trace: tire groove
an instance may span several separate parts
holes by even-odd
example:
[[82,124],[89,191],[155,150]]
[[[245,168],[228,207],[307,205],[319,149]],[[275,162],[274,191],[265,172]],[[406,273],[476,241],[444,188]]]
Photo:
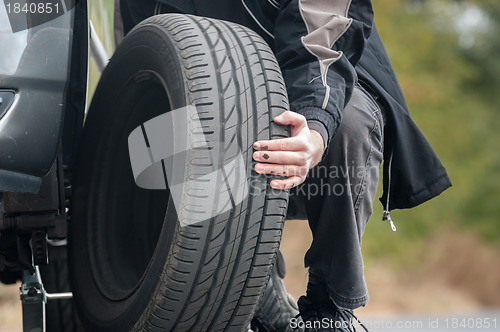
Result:
[[[232,77],[231,75],[230,80],[234,82],[235,90],[235,99],[236,97],[235,105],[240,105],[241,102],[239,98],[240,92],[240,86],[238,80],[237,81],[236,76],[235,69],[239,68],[236,67],[233,59],[227,54],[231,55],[230,49],[225,39],[219,37],[219,40],[226,46],[226,49],[229,49],[225,55],[224,59],[228,59],[231,64],[231,68],[233,68]],[[231,229],[235,222],[228,222],[230,226],[227,229],[227,236],[226,240],[230,239]],[[227,293],[224,291],[224,296],[221,300],[215,315],[217,318],[217,314],[222,306],[224,298]],[[217,25],[224,25],[220,21],[219,24],[213,24],[214,28],[219,32],[219,36],[221,35],[221,28]],[[225,258],[225,252],[221,250],[221,258],[220,262],[224,262]],[[241,119],[241,109],[234,107],[237,111],[238,118]],[[225,171],[223,167],[221,170],[224,175],[225,179],[225,183],[227,184],[227,175],[225,175]],[[212,311],[215,306],[211,306],[210,310],[208,314],[207,319],[209,319]],[[210,323],[207,330],[211,330],[211,326],[216,319],[215,317]],[[221,137],[224,137],[224,126],[221,126]],[[238,136],[238,147],[242,146],[241,138]],[[222,280],[225,280],[225,276],[228,271],[228,267],[225,271],[224,276]],[[219,296],[221,288],[215,298],[216,302]],[[226,287],[226,289],[229,289],[229,283]],[[240,218],[238,218],[238,225],[240,222]],[[232,203],[234,210],[234,202],[230,202]],[[232,256],[230,251],[229,256],[230,257]],[[237,123],[241,123],[241,121],[237,121]],[[222,157],[225,155],[221,153]],[[245,219],[244,223],[248,221]],[[239,226],[235,229],[238,230]],[[236,132],[242,132],[240,130]],[[216,279],[214,277],[214,282]],[[234,250],[234,243],[233,248]],[[230,190],[230,188],[227,189]],[[209,297],[206,298],[209,299]]]
[[[252,276],[248,273],[242,292],[240,295],[236,308],[242,305],[241,304],[242,299],[245,297],[245,290],[248,286],[248,282]],[[232,324],[238,311],[239,310],[234,310],[231,316],[228,321],[225,330],[227,330]],[[264,200],[263,215],[267,217],[266,211],[269,204],[271,200]],[[264,67],[262,67],[262,71],[264,78],[268,78]],[[255,42],[253,38],[249,36],[249,33],[245,31],[254,46]],[[266,196],[269,197],[269,188],[266,182]],[[253,262],[255,261],[255,254],[253,254],[251,266],[254,266]],[[259,60],[263,59],[261,55],[258,51],[256,55],[259,57]],[[272,115],[270,112],[268,115],[271,124],[272,118],[271,120]],[[265,223],[261,222],[260,227],[261,231]],[[259,242],[258,240],[255,252],[256,253],[258,252],[257,247],[258,249]],[[258,238],[262,237],[261,236],[261,232],[259,232]],[[261,299],[262,294],[257,298]],[[272,132],[270,130],[270,136],[272,136]],[[264,79],[264,83],[268,80]],[[257,299],[256,303],[260,302]],[[270,104],[269,107],[273,107]],[[269,87],[267,90],[270,91]],[[272,139],[272,137],[269,138]]]

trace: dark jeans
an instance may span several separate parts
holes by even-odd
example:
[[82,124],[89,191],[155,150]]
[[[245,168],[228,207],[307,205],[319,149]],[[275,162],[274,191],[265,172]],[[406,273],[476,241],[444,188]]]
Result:
[[361,247],[362,234],[371,215],[379,177],[379,169],[383,159],[383,143],[384,121],[382,111],[375,99],[360,86],[356,86],[352,98],[344,110],[340,129],[331,142],[326,155],[320,164],[311,169],[306,182],[291,192],[289,218],[300,218],[301,210],[306,213],[313,236],[313,242],[305,257],[305,264],[309,269],[308,295],[321,300],[327,293],[338,307],[353,309],[366,305],[369,298],[364,275],[364,268]]

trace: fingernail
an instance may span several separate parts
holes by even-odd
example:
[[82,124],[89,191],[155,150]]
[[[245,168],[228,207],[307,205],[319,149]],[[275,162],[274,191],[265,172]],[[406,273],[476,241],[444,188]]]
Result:
[[260,148],[260,144],[257,142],[256,141],[253,145],[254,150],[255,149],[259,149]]
[[279,189],[279,184],[277,182],[273,181],[272,180],[270,184],[271,186],[272,187],[276,189]]
[[255,170],[258,172],[260,172],[264,170],[264,169],[263,165],[259,164],[258,163],[255,167]]
[[260,153],[258,152],[256,152],[253,154],[254,158],[255,159],[260,159]]

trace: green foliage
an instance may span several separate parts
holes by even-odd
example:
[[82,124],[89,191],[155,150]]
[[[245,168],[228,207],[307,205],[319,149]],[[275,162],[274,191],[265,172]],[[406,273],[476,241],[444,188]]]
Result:
[[[115,45],[114,46],[113,25],[113,0],[94,0],[89,2],[89,16],[96,31],[107,52],[108,56],[111,57],[114,51]],[[89,65],[89,70],[88,99],[90,102],[100,77],[100,74],[94,61],[92,60]]]
[[[500,122],[500,95],[497,90],[500,85],[500,49],[500,1],[448,0],[430,1],[387,0],[374,2],[376,22],[405,94],[412,116],[433,146],[445,165],[452,179],[453,187],[437,198],[417,208],[407,211],[393,211],[393,217],[398,227],[398,233],[393,234],[388,225],[381,225],[381,209],[377,206],[364,238],[364,251],[368,261],[375,258],[384,258],[410,266],[412,253],[421,252],[427,238],[450,227],[476,233],[484,240],[490,243],[500,244],[500,143],[500,131],[497,126]],[[483,29],[478,31],[464,30],[473,36],[473,44],[462,45],[464,23],[460,14],[472,5],[483,15]]]

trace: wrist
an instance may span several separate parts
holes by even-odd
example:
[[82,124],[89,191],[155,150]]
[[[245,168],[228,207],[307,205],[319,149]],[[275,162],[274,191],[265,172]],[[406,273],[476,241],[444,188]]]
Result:
[[322,136],[323,140],[323,144],[325,151],[328,143],[328,132],[324,124],[316,120],[309,120],[308,119],[307,124],[310,130],[314,130],[320,134]]
[[313,129],[310,129],[312,143],[315,149],[314,148],[313,155],[313,165],[311,166],[314,166],[320,162],[323,156],[325,149],[325,144],[323,136],[317,131]]

